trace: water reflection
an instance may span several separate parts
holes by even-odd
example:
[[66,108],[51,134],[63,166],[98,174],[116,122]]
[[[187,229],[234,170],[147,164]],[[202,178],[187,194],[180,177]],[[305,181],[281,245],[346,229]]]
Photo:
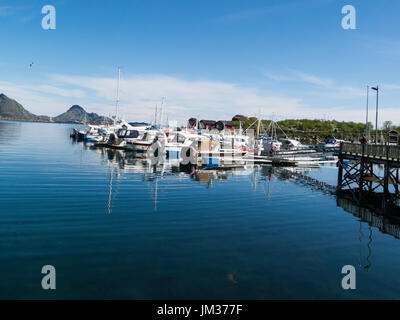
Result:
[[22,123],[18,122],[4,121],[0,121],[0,144],[5,144],[9,145],[11,143],[15,143],[15,140],[17,140],[20,138],[21,134]]
[[[181,172],[177,161],[156,165],[119,150],[95,149],[88,144],[72,144],[68,137],[69,127],[62,125],[24,123],[10,130],[21,130],[21,138],[7,142],[9,147],[0,146],[1,226],[3,239],[1,248],[4,279],[0,280],[3,297],[28,298],[44,298],[36,281],[29,276],[40,265],[51,263],[68,268],[69,272],[60,272],[61,281],[72,285],[58,292],[57,298],[193,298],[259,299],[278,298],[349,298],[349,291],[341,290],[337,265],[351,264],[365,271],[360,273],[361,287],[352,293],[361,298],[396,298],[397,283],[399,221],[346,199],[337,198],[327,185],[314,183],[313,177],[335,184],[337,167],[305,168],[246,167],[225,171]],[[103,292],[94,288],[93,283],[108,289]],[[1,133],[1,139],[8,139],[6,130]]]
[[[118,179],[122,173],[130,175],[140,175],[143,181],[152,182],[151,186],[153,195],[154,211],[158,211],[158,196],[159,180],[166,176],[175,176],[194,180],[210,189],[215,181],[224,181],[239,175],[244,175],[249,177],[251,187],[255,192],[259,183],[263,186],[266,200],[270,201],[273,197],[273,189],[275,181],[289,181],[307,188],[312,192],[316,192],[335,198],[339,207],[359,218],[359,252],[358,263],[361,268],[368,272],[372,266],[371,262],[373,237],[373,228],[377,228],[381,233],[389,234],[396,238],[400,238],[400,219],[387,214],[383,215],[379,208],[365,208],[355,199],[335,195],[334,186],[314,179],[309,175],[315,168],[286,168],[267,166],[256,166],[252,165],[226,170],[197,170],[193,172],[185,172],[180,170],[178,160],[168,160],[160,164],[153,164],[146,158],[137,158],[135,154],[119,150],[100,148],[95,148],[89,145],[85,147],[98,153],[100,157],[109,167],[109,177],[107,210],[108,214],[112,214],[114,187],[113,189],[114,178]],[[367,233],[363,229],[367,225]]]
[[111,214],[112,209],[111,211],[112,194],[113,188],[112,190],[113,184],[113,166],[110,166],[110,176],[109,191],[109,195],[107,205],[107,210],[108,214]]
[[[248,176],[251,182],[252,188],[255,192],[259,183],[263,183],[266,196],[269,200],[271,198],[273,189],[274,179],[281,181],[288,181],[306,187],[311,191],[331,196],[336,198],[338,205],[349,211],[349,203],[352,202],[352,207],[357,208],[361,212],[366,209],[356,200],[343,195],[337,196],[335,192],[336,187],[330,184],[318,180],[311,177],[310,173],[318,168],[312,167],[277,167],[262,165],[245,165],[241,167],[237,167],[224,170],[212,169],[199,169],[188,172],[180,169],[179,163],[179,159],[166,160],[161,163],[152,163],[148,158],[138,158],[136,154],[128,151],[102,148],[97,148],[92,145],[86,145],[85,148],[97,152],[100,156],[102,163],[107,164],[110,168],[110,190],[112,190],[112,181],[114,174],[118,177],[122,174],[140,174],[143,181],[148,181],[157,183],[159,178],[165,176],[177,176],[189,178],[204,184],[208,187],[212,186],[214,181],[224,181],[235,176]],[[374,213],[380,215],[386,214],[393,215],[399,214],[400,211],[390,208],[391,212],[384,211],[380,208],[372,208]]]
[[[365,271],[369,271],[372,265],[371,261],[373,236],[373,228],[378,229],[381,233],[390,235],[397,239],[400,239],[400,218],[398,210],[395,209],[387,210],[387,208],[377,207],[365,207],[361,205],[356,197],[353,197],[340,195],[336,196],[338,206],[343,208],[347,212],[352,214],[359,219],[359,266],[363,268]],[[363,226],[368,225],[368,235],[366,236],[363,232]],[[366,254],[362,253],[366,251]]]
[[400,239],[400,216],[398,211],[394,210],[389,212],[379,207],[372,208],[362,207],[357,200],[350,197],[341,195],[336,197],[337,201],[337,205],[341,207],[345,210],[369,225],[378,229],[383,233],[391,235],[396,238]]

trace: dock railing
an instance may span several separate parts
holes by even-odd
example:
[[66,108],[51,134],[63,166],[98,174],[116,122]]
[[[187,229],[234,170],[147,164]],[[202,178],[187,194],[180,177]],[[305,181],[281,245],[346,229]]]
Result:
[[364,144],[358,143],[342,142],[340,148],[340,154],[346,154],[364,157],[370,158],[385,159],[395,161],[400,161],[400,145],[376,144]]

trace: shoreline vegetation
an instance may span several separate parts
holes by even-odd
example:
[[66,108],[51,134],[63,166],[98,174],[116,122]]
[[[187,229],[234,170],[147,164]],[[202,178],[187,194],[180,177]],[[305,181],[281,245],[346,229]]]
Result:
[[[319,119],[286,119],[275,122],[282,129],[277,131],[277,136],[280,138],[288,137],[296,139],[304,143],[318,143],[324,140],[328,136],[333,136],[339,139],[351,141],[358,141],[366,133],[366,127],[365,123],[358,123],[350,121],[323,120]],[[78,105],[73,106],[65,112],[55,117],[41,116],[34,115],[28,111],[19,103],[3,94],[0,94],[0,120],[33,122],[46,123],[93,124],[110,124],[114,121],[108,117],[100,116],[95,113],[87,113],[85,109]],[[255,117],[249,117],[242,115],[235,115],[229,122],[232,126],[246,130],[250,127],[256,132],[259,120]],[[384,123],[382,130],[378,130],[378,137],[382,136],[386,140],[389,132],[393,130],[400,132],[400,126],[395,126],[389,121]],[[271,120],[262,119],[260,122],[260,133],[263,133],[264,129],[270,124]],[[375,136],[375,130],[369,121],[368,125],[371,138]]]
[[[316,119],[284,119],[286,120],[275,121],[281,130],[277,130],[276,135],[277,133],[278,138],[283,138],[287,137],[296,139],[304,143],[319,143],[329,136],[334,136],[335,138],[350,141],[359,141],[366,133],[366,124],[349,121],[326,120]],[[252,117],[248,118],[241,115],[235,115],[232,120],[232,124],[237,127],[241,125],[243,129],[247,129],[250,125],[252,129],[257,130],[258,120],[256,117]],[[394,130],[400,132],[400,126],[395,126],[390,122],[386,122],[383,127],[384,128],[378,130],[378,137],[382,134],[385,140],[386,140],[390,131]],[[260,132],[263,133],[263,128],[267,128],[271,121],[261,119]],[[368,123],[369,134],[372,140],[375,135],[375,130],[371,122]]]

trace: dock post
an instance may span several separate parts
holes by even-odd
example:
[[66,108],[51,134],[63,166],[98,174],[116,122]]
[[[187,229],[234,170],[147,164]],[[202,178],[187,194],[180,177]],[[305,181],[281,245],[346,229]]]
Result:
[[342,188],[343,178],[343,157],[341,156],[339,156],[338,165],[338,181],[337,190],[343,189]]
[[339,157],[337,165],[338,165],[338,176],[337,191],[342,189],[343,177],[343,157],[342,153],[343,143],[344,142],[340,143],[339,153]]
[[390,162],[386,161],[384,169],[384,195],[385,199],[388,199],[389,197],[389,184],[390,170],[389,163]]

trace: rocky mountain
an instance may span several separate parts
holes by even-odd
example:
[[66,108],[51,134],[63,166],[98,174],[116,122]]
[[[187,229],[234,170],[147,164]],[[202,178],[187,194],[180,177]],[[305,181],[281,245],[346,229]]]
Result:
[[52,118],[47,116],[40,116],[33,114],[28,111],[20,104],[16,101],[10,98],[3,94],[0,94],[0,119],[15,120],[31,121],[54,122],[68,123],[69,122],[78,123],[82,123],[84,122],[96,124],[97,123],[112,123],[113,121],[109,118],[101,116],[95,113],[87,113],[81,106],[75,105],[71,107],[68,111],[57,116]]
[[0,119],[24,120],[29,121],[49,121],[50,118],[46,116],[38,116],[29,112],[20,104],[16,101],[10,98],[3,94],[0,94]]
[[81,123],[85,122],[90,123],[112,123],[112,120],[109,118],[101,116],[95,113],[87,113],[82,107],[78,105],[74,105],[66,112],[58,116],[53,118],[54,123],[55,122],[72,122]]

